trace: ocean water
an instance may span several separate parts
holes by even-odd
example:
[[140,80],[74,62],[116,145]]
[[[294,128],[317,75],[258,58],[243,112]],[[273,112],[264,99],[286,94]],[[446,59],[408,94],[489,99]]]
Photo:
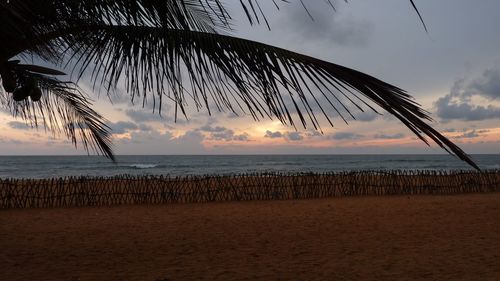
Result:
[[[367,170],[467,170],[472,169],[463,162],[450,155],[233,155],[199,156],[117,156],[117,162],[114,163],[104,157],[94,156],[0,156],[0,178],[45,178],[71,176],[109,176],[125,174],[140,175],[168,175],[172,176],[217,174],[222,175],[233,174],[267,172],[325,172]],[[471,155],[483,170],[500,170],[500,154],[488,155]]]

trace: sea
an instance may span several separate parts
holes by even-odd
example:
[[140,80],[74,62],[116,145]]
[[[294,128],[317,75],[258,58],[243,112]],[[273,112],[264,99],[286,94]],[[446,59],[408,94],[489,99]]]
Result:
[[[0,156],[0,178],[56,178],[70,176],[82,176],[107,177],[126,174],[135,175],[157,175],[176,176],[199,175],[224,175],[254,173],[306,173],[313,172],[317,173],[347,171],[378,170],[472,170],[470,166],[451,155],[184,155],[180,156],[140,155],[118,156],[116,162],[100,156]],[[471,156],[482,170],[500,170],[500,154],[480,154]]]

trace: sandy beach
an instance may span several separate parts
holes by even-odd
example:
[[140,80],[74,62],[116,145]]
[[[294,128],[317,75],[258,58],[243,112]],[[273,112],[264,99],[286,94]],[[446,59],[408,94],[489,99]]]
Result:
[[224,202],[151,206],[147,205],[104,207],[5,210],[0,211],[0,280],[329,280],[500,280],[500,193],[443,196],[394,196],[278,201]]

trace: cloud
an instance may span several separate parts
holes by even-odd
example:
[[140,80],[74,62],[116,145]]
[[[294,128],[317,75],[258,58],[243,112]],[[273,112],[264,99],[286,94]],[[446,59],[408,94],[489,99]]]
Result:
[[265,136],[263,137],[274,139],[278,138],[282,138],[291,141],[300,141],[304,139],[304,135],[302,133],[298,132],[287,132],[281,133],[283,132],[277,131],[273,132],[269,130],[267,130]]
[[187,131],[183,134],[177,137],[176,137],[169,131],[162,132],[155,130],[144,132],[139,131],[132,131],[128,137],[116,139],[118,153],[127,154],[170,154],[174,155],[185,154],[202,154],[206,152],[202,143],[205,139],[205,137],[201,132],[194,130]]
[[219,126],[213,127],[209,125],[206,125],[199,128],[200,131],[209,132],[223,132],[227,130],[225,127]]
[[374,138],[379,139],[400,139],[405,137],[406,136],[402,133],[390,134],[379,133],[379,134],[374,135]]
[[167,119],[161,116],[156,112],[155,113],[144,110],[140,110],[128,109],[124,112],[129,118],[136,122],[149,122],[156,121],[163,122]]
[[453,137],[457,139],[464,138],[474,138],[479,136],[479,135],[475,130],[471,130],[473,131],[463,133],[462,135],[457,136]]
[[479,130],[473,129],[471,130],[464,130],[462,134],[453,137],[451,138],[458,139],[467,139],[480,137],[482,135],[490,131],[488,130]]
[[250,141],[250,137],[248,133],[244,133],[242,134],[236,135],[232,138],[234,139],[232,140],[239,141],[245,142]]
[[[338,12],[334,12],[324,1],[308,1],[307,8],[310,12],[314,20],[310,18],[301,5],[295,5],[291,7],[291,11],[280,14],[279,24],[281,29],[290,29],[290,34],[294,34],[296,38],[300,38],[300,42],[308,41],[315,42],[322,42],[342,46],[362,46],[366,45],[373,31],[372,26],[369,22],[352,18],[352,16],[348,17],[342,17]],[[341,8],[339,5],[337,8]]]
[[488,99],[493,100],[500,99],[500,65],[495,65],[494,67],[484,70],[481,76],[473,81],[465,87],[464,91],[464,95],[470,96],[473,95],[479,95]]
[[21,130],[27,130],[31,129],[31,127],[25,123],[23,122],[16,121],[12,121],[7,123],[10,128]]
[[286,134],[286,138],[291,141],[299,141],[304,139],[304,136],[299,132],[289,132]]
[[267,130],[265,136],[263,137],[270,138],[282,138],[283,136],[283,134],[279,131],[273,132],[269,130]]
[[215,126],[215,127],[208,125],[206,125],[196,129],[196,131],[209,133],[209,139],[211,140],[222,141],[249,141],[249,135],[246,133],[241,134],[237,134],[232,130],[225,127],[219,126]]
[[211,139],[216,140],[226,141],[230,141],[233,140],[234,135],[234,131],[230,130],[224,130],[226,131],[212,133],[211,135]]
[[341,140],[354,140],[359,139],[363,137],[363,135],[347,132],[340,132],[336,133],[327,137],[328,139]]
[[145,124],[140,124],[138,127],[139,130],[144,131],[151,131],[155,130],[150,126]]
[[108,124],[111,129],[113,134],[123,134],[128,132],[132,130],[136,130],[140,128],[134,123],[133,122],[119,121],[120,122],[112,123]]
[[477,96],[485,98],[489,100],[500,100],[500,69],[498,65],[485,70],[480,77],[475,79],[468,83],[463,79],[456,80],[452,87],[449,94],[438,99],[434,104],[437,115],[444,121],[454,120],[475,121],[500,118],[500,108],[492,104],[486,105],[476,105],[472,103],[472,97]]
[[441,118],[443,121],[456,120],[473,121],[477,121],[491,119],[500,118],[500,108],[492,105],[485,106],[479,105],[474,105],[469,101],[464,101],[456,100],[457,95],[451,93],[447,95],[438,99],[434,104],[436,109],[437,116]]
[[168,132],[161,132],[154,130],[150,130],[152,131],[147,131],[143,132],[135,131],[130,132],[130,137],[128,138],[123,138],[119,140],[120,142],[124,143],[143,144],[148,143],[148,146],[152,144],[156,140],[166,141],[171,140],[173,136],[172,133]]
[[306,136],[311,137],[321,137],[325,136],[320,132],[315,130],[311,130],[307,132],[306,135]]
[[196,142],[200,142],[204,140],[204,135],[199,132],[195,130],[191,130],[189,131],[188,131],[183,135],[177,138],[176,140],[179,142],[186,141],[191,142],[195,141]]

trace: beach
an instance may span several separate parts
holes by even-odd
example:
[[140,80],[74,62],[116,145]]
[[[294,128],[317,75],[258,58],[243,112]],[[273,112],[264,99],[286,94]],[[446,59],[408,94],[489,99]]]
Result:
[[64,1],[9,0],[0,2],[0,149],[0,281],[52,281],[303,280],[420,281],[429,280],[500,281],[500,72],[499,1],[398,1],[267,1],[251,0],[229,1]]
[[270,201],[225,202],[155,205],[129,205],[101,207],[0,210],[0,280],[500,280],[500,193],[458,195],[377,196]]

